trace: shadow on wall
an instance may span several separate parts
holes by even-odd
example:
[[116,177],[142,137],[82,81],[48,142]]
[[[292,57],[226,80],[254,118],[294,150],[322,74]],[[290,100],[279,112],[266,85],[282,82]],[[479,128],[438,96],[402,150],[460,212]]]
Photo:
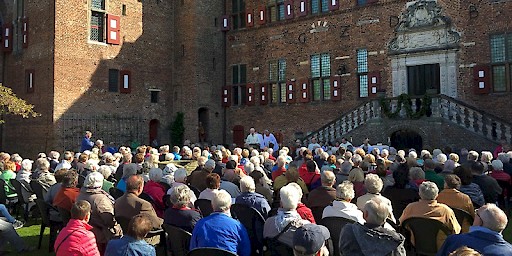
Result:
[[[63,111],[55,122],[56,127],[55,134],[59,149],[78,150],[85,130],[93,131],[93,140],[101,139],[107,147],[111,143],[115,145],[128,145],[149,144],[153,142],[160,142],[168,140],[167,126],[172,118],[168,112],[172,107],[171,99],[172,59],[172,21],[169,17],[172,13],[172,4],[168,1],[145,1],[128,7],[124,5],[122,9],[128,15],[120,15],[120,45],[109,44],[101,45],[89,42],[88,47],[89,51],[82,53],[83,62],[73,66],[58,66],[55,74],[66,74],[67,81],[71,80],[84,85],[87,89],[67,108]],[[60,86],[66,86],[58,81],[56,76],[56,90],[61,90]],[[83,68],[84,72],[72,72],[77,69]],[[137,4],[141,10],[141,16],[137,11]],[[141,33],[137,38],[133,35],[137,33]]]

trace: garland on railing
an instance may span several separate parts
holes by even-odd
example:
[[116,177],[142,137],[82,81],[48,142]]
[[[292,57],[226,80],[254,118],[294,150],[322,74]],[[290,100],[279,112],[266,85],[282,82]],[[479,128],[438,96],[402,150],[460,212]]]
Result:
[[388,100],[384,98],[380,98],[380,105],[383,113],[386,117],[390,118],[394,118],[398,117],[403,105],[405,108],[407,117],[413,119],[417,119],[425,115],[430,108],[432,101],[431,97],[426,94],[424,95],[420,110],[415,113],[412,109],[412,100],[408,94],[402,94],[398,96],[397,108],[393,113],[391,111]]

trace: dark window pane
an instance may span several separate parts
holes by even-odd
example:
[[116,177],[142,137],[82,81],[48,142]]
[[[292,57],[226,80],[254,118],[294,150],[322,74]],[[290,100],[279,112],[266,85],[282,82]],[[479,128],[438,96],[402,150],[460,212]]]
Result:
[[159,91],[151,91],[151,103],[158,103],[158,101]]
[[90,36],[90,40],[101,42],[103,42],[103,30],[104,24],[103,26],[104,20],[104,14],[102,13],[96,12],[92,12],[91,19]]
[[331,89],[330,80],[328,79],[324,79],[323,81],[322,79],[323,85],[323,99],[326,100],[330,100],[331,98]]
[[119,70],[115,69],[109,69],[109,87],[108,85],[109,92],[118,92],[119,82]]
[[322,92],[321,81],[319,80],[314,80],[313,83],[313,100],[315,101],[319,101],[321,98],[321,90]]
[[239,67],[240,66],[236,65],[232,67],[232,84],[234,85],[239,83]]
[[240,104],[239,93],[239,86],[233,86],[232,94],[233,96],[233,105],[235,105],[235,106]]
[[240,65],[240,82],[241,84],[245,84],[247,80],[246,77],[246,65]]

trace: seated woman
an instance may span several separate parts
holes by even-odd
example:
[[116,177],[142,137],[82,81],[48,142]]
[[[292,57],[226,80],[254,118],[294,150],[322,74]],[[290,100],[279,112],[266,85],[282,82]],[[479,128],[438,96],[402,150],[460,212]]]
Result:
[[215,196],[215,192],[219,191],[220,185],[220,176],[215,173],[211,173],[206,176],[206,182],[207,188],[201,192],[198,198],[199,199],[206,199],[212,201]]
[[164,218],[164,223],[181,228],[186,231],[191,232],[197,222],[201,217],[200,213],[194,209],[188,207],[190,204],[190,194],[191,192],[188,186],[177,186],[170,189],[170,200],[173,206],[169,208],[165,211]]
[[161,169],[157,168],[151,168],[149,172],[149,180],[144,186],[143,191],[147,194],[152,198],[154,203],[153,207],[155,208],[156,213],[158,217],[162,218],[165,208],[163,198],[166,193],[167,189],[164,185],[160,183],[163,177],[163,173]]
[[[384,189],[382,193],[383,196],[390,199],[394,213],[395,218],[397,219],[401,216],[403,211],[409,203],[415,202],[419,200],[419,196],[418,191],[414,189],[409,186],[409,166],[405,163],[401,163],[393,173],[393,177],[395,184]],[[412,168],[418,168],[417,166]]]
[[357,206],[351,202],[355,195],[353,184],[349,181],[345,181],[338,185],[336,189],[336,199],[332,203],[332,205],[326,207],[323,212],[322,218],[331,217],[341,217],[353,220],[358,222],[362,224],[366,223],[363,217],[363,212],[357,208]]

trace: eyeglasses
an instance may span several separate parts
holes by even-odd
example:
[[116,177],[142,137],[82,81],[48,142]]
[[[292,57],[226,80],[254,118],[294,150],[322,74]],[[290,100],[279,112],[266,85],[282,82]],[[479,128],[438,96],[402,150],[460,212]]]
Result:
[[482,223],[483,226],[483,220],[479,214],[478,211],[480,209],[475,209],[475,215],[478,216]]

